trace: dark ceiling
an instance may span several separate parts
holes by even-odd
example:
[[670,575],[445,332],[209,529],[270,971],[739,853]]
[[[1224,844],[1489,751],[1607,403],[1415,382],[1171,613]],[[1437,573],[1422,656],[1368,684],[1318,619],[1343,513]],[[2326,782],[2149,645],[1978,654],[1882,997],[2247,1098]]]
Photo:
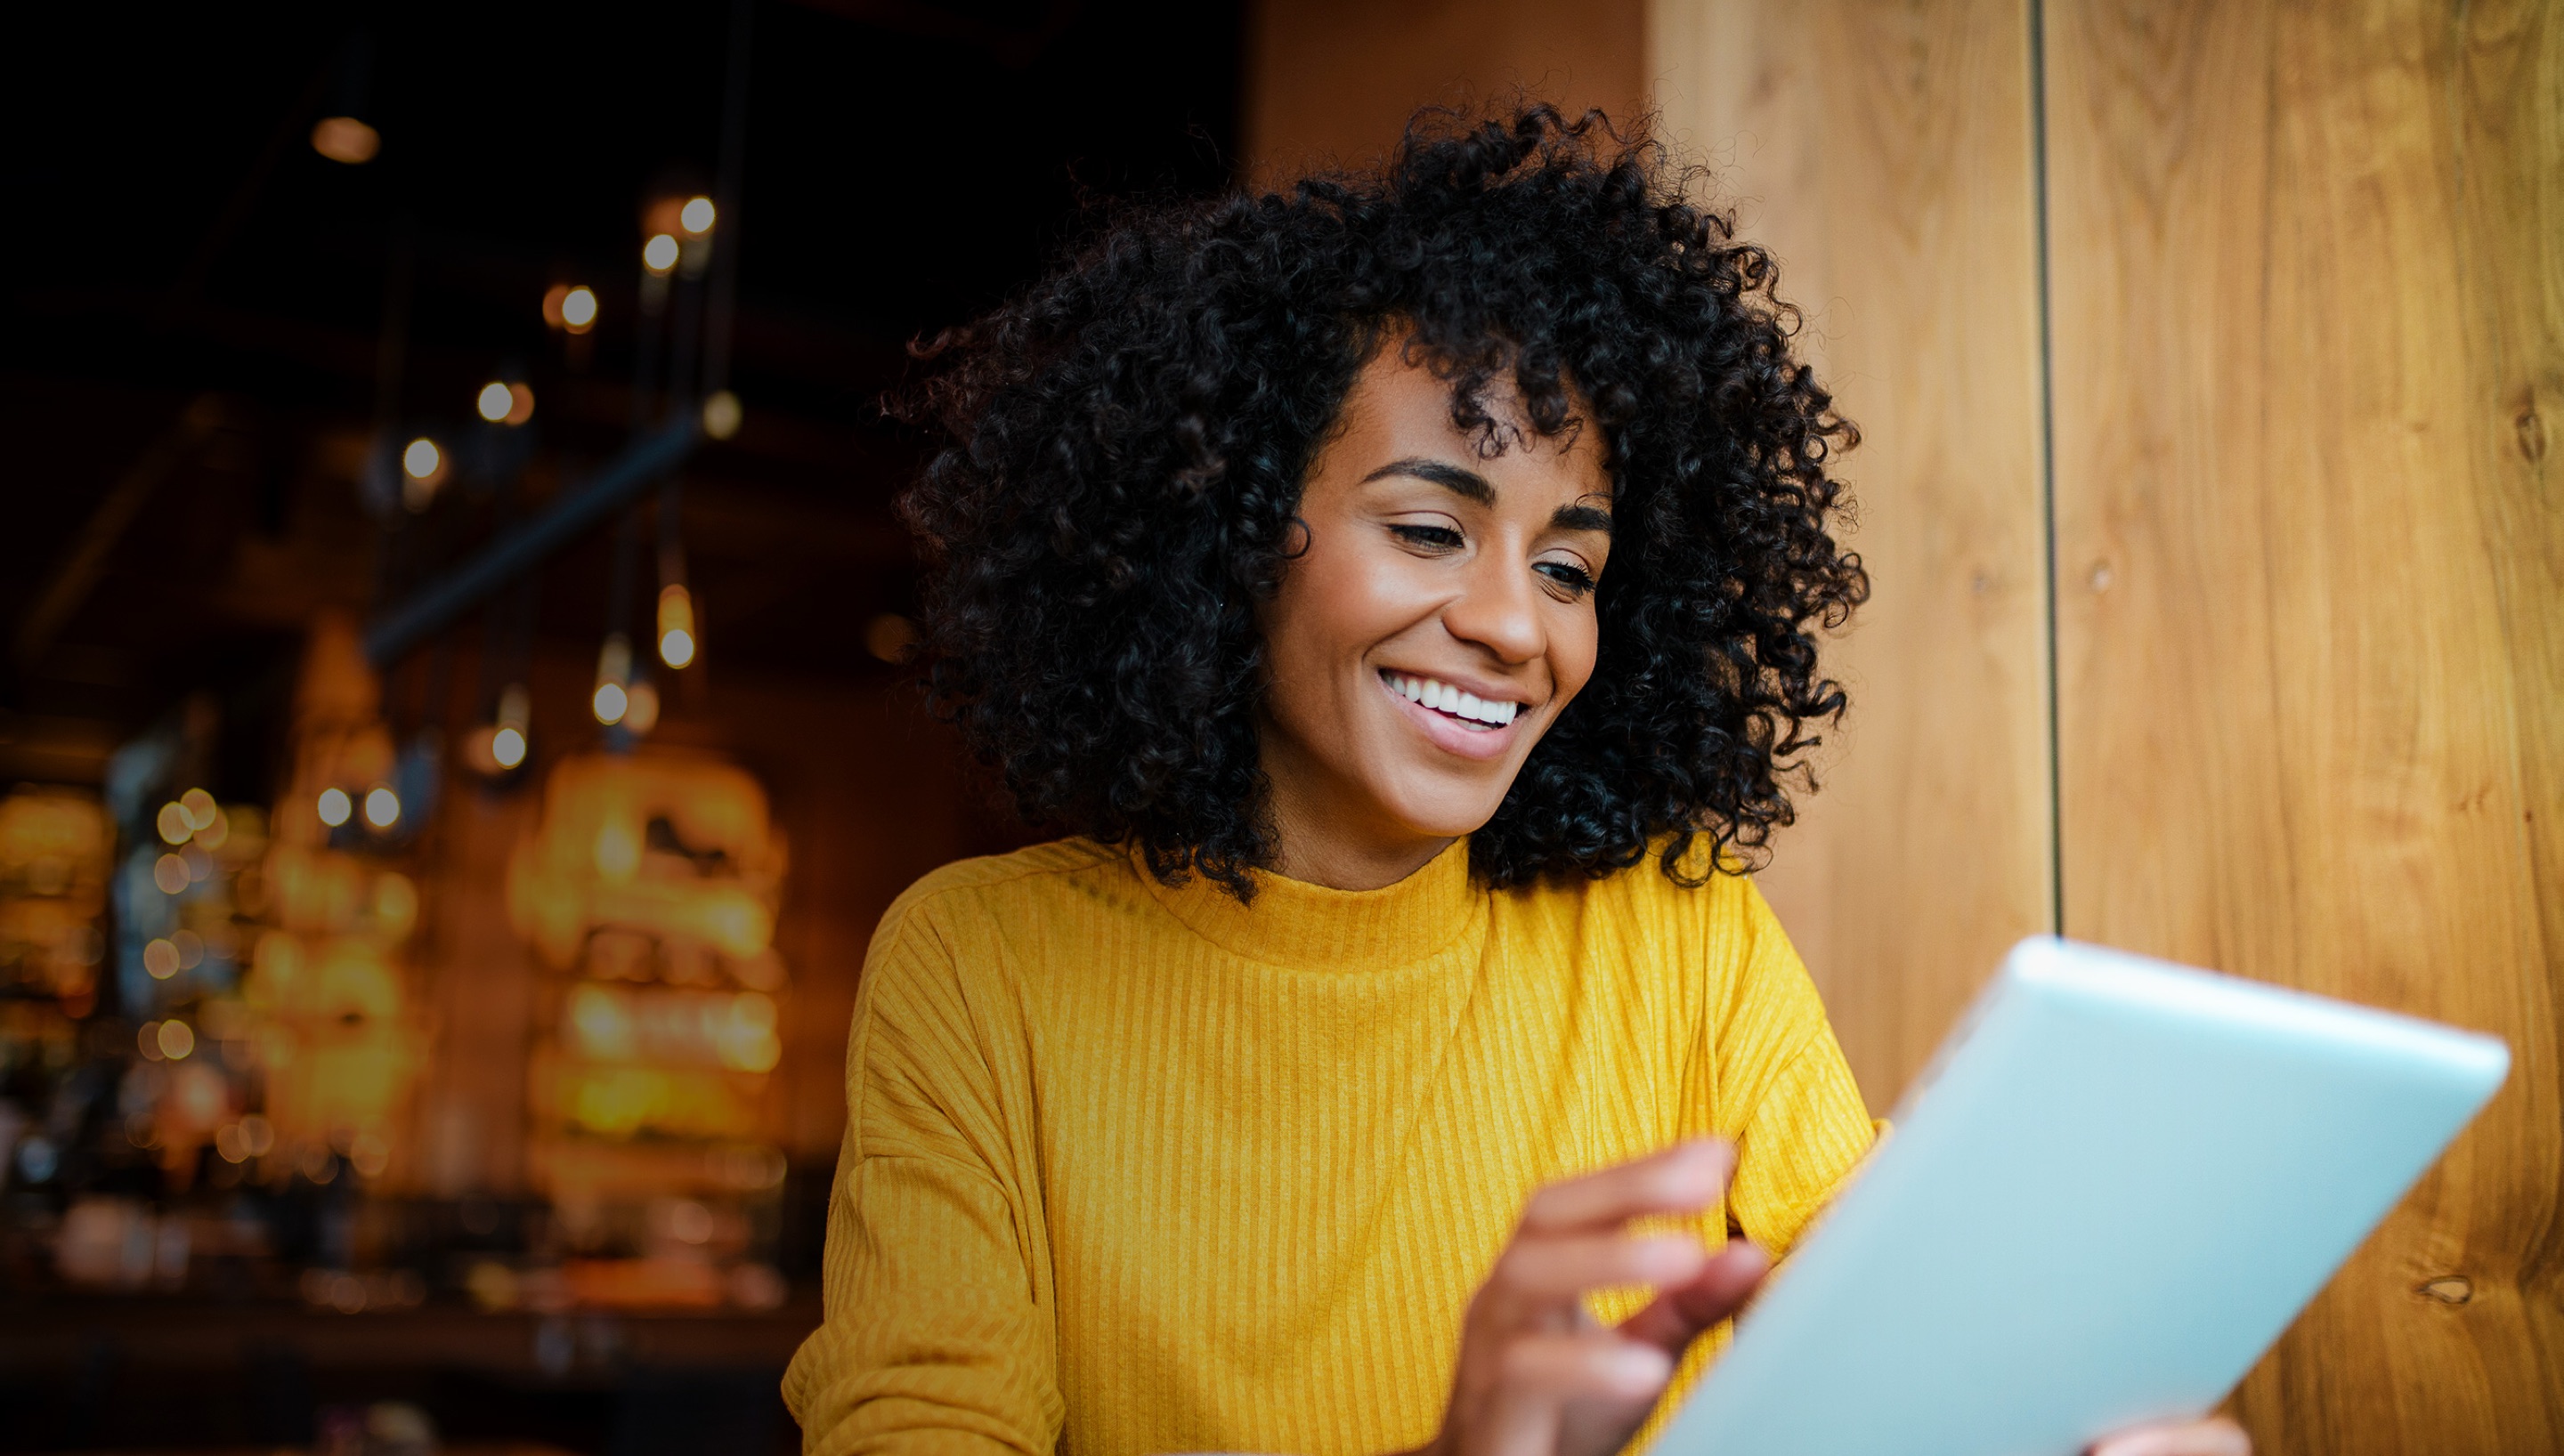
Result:
[[[0,580],[0,774],[89,776],[106,749],[197,690],[274,707],[304,621],[324,605],[368,615],[621,449],[629,429],[642,209],[653,197],[712,190],[723,129],[730,2],[453,5],[335,9],[52,6],[14,16],[7,62],[9,223],[1,226],[0,436],[9,442]],[[1012,3],[924,0],[752,0],[742,199],[716,235],[738,253],[740,306],[733,378],[748,426],[686,467],[685,551],[722,661],[760,671],[839,675],[883,671],[863,650],[863,623],[912,599],[907,547],[888,510],[920,443],[878,417],[878,398],[904,376],[906,341],[979,311],[1031,277],[1095,199],[1219,188],[1233,162],[1239,35],[1235,6],[1184,0]],[[532,460],[516,489],[451,490],[422,515],[365,506],[359,486],[376,423],[462,440],[480,384],[506,371],[535,390]],[[595,531],[547,563],[534,590],[541,636],[593,645],[605,629],[610,532]],[[358,167],[323,159],[308,140],[316,118],[345,111],[378,128],[380,155]],[[595,333],[575,341],[542,323],[543,291],[563,281],[593,285],[604,305]],[[477,615],[452,630],[484,641]]]

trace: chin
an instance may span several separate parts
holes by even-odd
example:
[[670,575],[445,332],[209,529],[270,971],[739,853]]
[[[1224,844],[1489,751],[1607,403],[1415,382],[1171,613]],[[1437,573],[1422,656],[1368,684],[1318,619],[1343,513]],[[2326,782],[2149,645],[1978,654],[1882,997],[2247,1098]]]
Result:
[[1475,833],[1492,819],[1503,799],[1500,792],[1492,796],[1473,794],[1464,797],[1440,794],[1393,798],[1389,801],[1398,805],[1398,817],[1423,838],[1459,838]]

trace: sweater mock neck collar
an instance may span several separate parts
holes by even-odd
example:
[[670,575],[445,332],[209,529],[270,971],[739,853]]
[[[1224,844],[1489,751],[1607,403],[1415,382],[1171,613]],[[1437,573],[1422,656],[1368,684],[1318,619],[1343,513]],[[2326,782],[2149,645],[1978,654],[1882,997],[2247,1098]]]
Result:
[[1242,905],[1215,884],[1196,874],[1176,887],[1167,887],[1133,861],[1144,884],[1175,918],[1208,940],[1241,957],[1305,970],[1355,972],[1410,964],[1438,953],[1483,923],[1487,912],[1484,895],[1470,882],[1467,839],[1458,839],[1405,879],[1378,890],[1345,892],[1260,871],[1250,872],[1256,891],[1252,904]]

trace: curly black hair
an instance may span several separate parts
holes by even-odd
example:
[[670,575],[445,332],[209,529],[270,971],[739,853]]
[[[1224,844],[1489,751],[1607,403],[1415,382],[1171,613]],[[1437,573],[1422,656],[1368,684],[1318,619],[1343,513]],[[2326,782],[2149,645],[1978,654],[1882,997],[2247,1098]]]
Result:
[[1690,195],[1702,179],[1643,134],[1627,140],[1604,117],[1525,104],[1498,118],[1421,111],[1382,172],[1312,177],[1281,191],[1145,207],[1108,220],[1062,267],[988,316],[919,347],[930,373],[900,412],[948,434],[902,507],[924,545],[929,575],[921,645],[932,701],[1004,780],[1028,820],[1138,847],[1152,872],[1171,883],[1198,871],[1243,899],[1274,850],[1256,727],[1264,685],[1255,609],[1288,569],[1303,479],[1360,367],[1393,333],[1450,382],[1454,424],[1501,451],[1486,392],[1507,371],[1538,434],[1598,426],[1614,486],[1615,542],[1597,597],[1601,643],[1594,677],[1538,745],[1470,851],[1473,874],[1494,886],[1626,869],[1656,846],[1669,877],[1704,835],[1730,868],[1758,862],[1771,829],[1790,822],[1816,726],[1840,717],[1845,693],[1817,672],[1817,633],[1840,627],[1868,590],[1861,562],[1829,533],[1848,503],[1827,465],[1858,436],[1791,348],[1800,315],[1776,297],[1774,260]]

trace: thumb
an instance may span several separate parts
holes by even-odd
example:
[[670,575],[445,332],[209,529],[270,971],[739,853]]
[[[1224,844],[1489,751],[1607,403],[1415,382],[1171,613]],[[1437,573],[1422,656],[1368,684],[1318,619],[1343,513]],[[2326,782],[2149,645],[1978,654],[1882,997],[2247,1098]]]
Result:
[[1738,1238],[1711,1259],[1699,1275],[1685,1285],[1660,1291],[1654,1300],[1616,1328],[1623,1337],[1651,1344],[1677,1358],[1697,1336],[1741,1309],[1761,1285],[1770,1268],[1769,1255],[1749,1241]]

